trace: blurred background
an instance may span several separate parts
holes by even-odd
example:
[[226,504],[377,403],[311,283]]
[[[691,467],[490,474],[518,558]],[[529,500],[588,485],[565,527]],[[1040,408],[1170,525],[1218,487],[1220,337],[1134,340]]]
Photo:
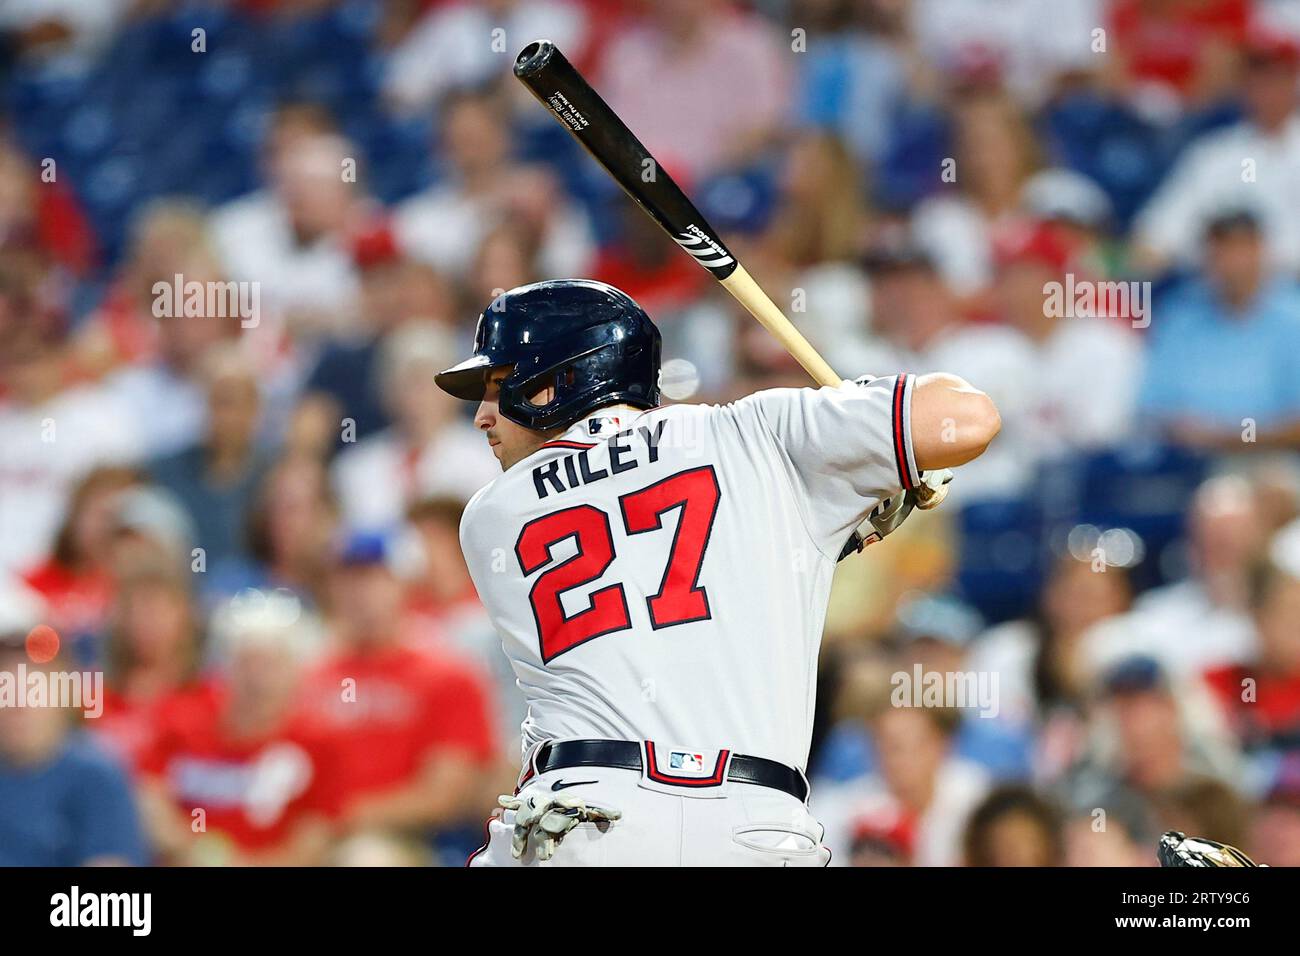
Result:
[[[475,318],[496,291],[547,277],[595,276],[631,292],[663,328],[669,398],[713,402],[804,379],[787,355],[621,194],[509,74],[514,53],[540,35],[557,41],[689,193],[757,278],[842,374],[954,371],[995,397],[1004,429],[985,458],[961,470],[948,504],[840,567],[827,628],[810,776],[837,863],[864,865],[1153,865],[1156,836],[1170,827],[1237,844],[1273,865],[1300,865],[1300,1],[1290,0],[482,0],[10,0],[0,5],[0,667],[103,671],[104,714],[0,707],[0,863],[458,865],[480,841],[484,815],[514,784],[522,703],[458,552],[459,511],[498,468],[463,406],[436,390],[431,375],[467,350]],[[917,666],[996,680],[996,712],[890,706],[891,675]],[[257,289],[255,322],[205,307],[160,319],[156,286],[177,278]],[[1102,291],[1066,315],[1045,306],[1048,282]]]

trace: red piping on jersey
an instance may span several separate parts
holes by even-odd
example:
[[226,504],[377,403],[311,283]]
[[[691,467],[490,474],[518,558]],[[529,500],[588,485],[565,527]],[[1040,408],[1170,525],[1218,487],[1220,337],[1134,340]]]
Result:
[[645,744],[647,764],[646,768],[647,776],[654,781],[679,786],[695,787],[716,786],[722,784],[724,771],[729,754],[729,750],[720,750],[713,773],[707,778],[676,777],[660,772],[658,768],[653,741],[647,740]]
[[912,490],[914,486],[907,460],[906,445],[906,437],[904,431],[903,401],[906,391],[907,373],[902,373],[897,376],[893,398],[893,435],[898,474],[902,490]]

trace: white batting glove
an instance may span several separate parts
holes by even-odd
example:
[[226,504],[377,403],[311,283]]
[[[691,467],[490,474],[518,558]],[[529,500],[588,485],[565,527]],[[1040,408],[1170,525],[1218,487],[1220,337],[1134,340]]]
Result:
[[526,852],[529,836],[533,835],[538,859],[544,861],[551,859],[559,842],[566,833],[581,822],[607,823],[621,818],[621,811],[611,808],[589,805],[580,797],[554,793],[539,785],[533,785],[514,795],[501,795],[498,802],[503,808],[515,811],[511,845],[512,856],[518,860]]
[[938,469],[924,472],[921,477],[921,484],[914,490],[916,507],[922,510],[930,510],[939,506],[947,496],[949,483],[953,480],[953,472],[949,469]]

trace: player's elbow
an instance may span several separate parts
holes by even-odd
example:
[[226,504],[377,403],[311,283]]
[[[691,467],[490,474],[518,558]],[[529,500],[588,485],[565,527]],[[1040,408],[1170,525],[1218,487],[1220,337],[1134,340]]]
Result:
[[977,457],[984,452],[1001,430],[1002,424],[1000,414],[994,402],[986,393],[978,392],[973,398],[974,407],[970,413],[970,419],[967,424],[968,437],[967,439],[972,458]]
[[980,456],[1001,430],[1000,413],[990,397],[957,377],[945,375],[927,376],[919,383],[913,399],[912,422],[913,448],[918,467],[922,470],[949,468],[964,464]]

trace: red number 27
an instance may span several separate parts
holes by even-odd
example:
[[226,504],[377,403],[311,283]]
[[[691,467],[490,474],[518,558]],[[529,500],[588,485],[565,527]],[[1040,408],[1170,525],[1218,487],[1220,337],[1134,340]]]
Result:
[[[530,600],[538,629],[542,660],[546,662],[589,640],[632,627],[624,586],[616,582],[589,595],[590,606],[566,618],[561,602],[563,593],[595,580],[605,573],[615,556],[609,514],[591,505],[578,505],[534,519],[522,528],[515,550],[523,574],[529,575],[551,562],[551,548],[569,538],[576,538],[577,553],[541,574],[530,589]],[[682,509],[659,591],[645,600],[653,630],[711,618],[707,591],[697,582],[721,493],[712,465],[678,473],[619,499],[624,526],[630,535],[663,529],[663,514],[678,508]]]

